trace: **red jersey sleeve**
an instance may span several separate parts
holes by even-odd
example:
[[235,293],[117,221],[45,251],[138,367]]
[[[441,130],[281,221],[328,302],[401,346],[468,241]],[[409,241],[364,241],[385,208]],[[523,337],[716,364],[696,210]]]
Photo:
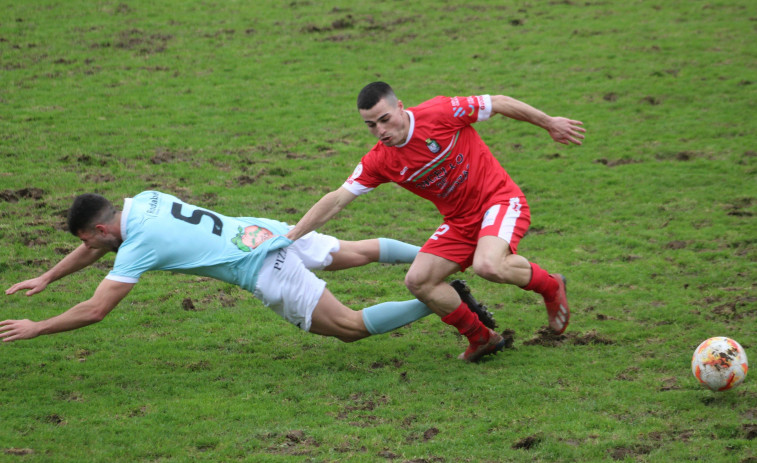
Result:
[[382,163],[380,159],[387,160],[384,152],[385,148],[380,142],[360,160],[350,176],[341,186],[356,195],[361,195],[369,192],[381,184],[391,182],[392,180],[383,175]]
[[376,187],[375,186],[371,187],[367,186],[367,176],[363,175],[364,169],[362,160],[355,168],[349,178],[343,183],[342,188],[346,189],[355,195],[361,195],[369,192]]
[[492,103],[490,95],[479,95],[475,96],[460,97],[462,96],[448,97],[438,96],[419,106],[418,109],[422,109],[426,106],[434,106],[437,108],[436,113],[436,117],[440,119],[444,119],[453,123],[458,126],[469,125],[473,123],[489,119],[492,113]]

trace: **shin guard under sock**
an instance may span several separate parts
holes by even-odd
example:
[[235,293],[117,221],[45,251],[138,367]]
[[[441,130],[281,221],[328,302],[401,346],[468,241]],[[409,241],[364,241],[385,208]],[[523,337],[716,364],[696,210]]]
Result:
[[412,263],[420,249],[420,247],[396,240],[387,238],[378,238],[380,247],[379,262],[384,263]]
[[478,318],[468,307],[463,301],[456,310],[442,318],[443,322],[453,326],[463,335],[466,336],[471,344],[481,344],[489,340],[489,330],[482,324]]
[[432,313],[428,307],[417,299],[413,300],[387,302],[368,307],[362,310],[363,321],[368,331],[372,334],[380,334],[388,332],[424,317]]
[[559,286],[556,280],[549,275],[549,273],[534,263],[530,263],[532,270],[532,275],[531,280],[523,289],[535,292],[543,296],[546,301],[553,301]]

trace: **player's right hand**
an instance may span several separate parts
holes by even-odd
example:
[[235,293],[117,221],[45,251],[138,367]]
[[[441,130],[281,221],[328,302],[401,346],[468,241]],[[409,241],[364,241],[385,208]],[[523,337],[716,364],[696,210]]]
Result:
[[24,339],[30,339],[38,336],[39,332],[37,323],[27,319],[22,320],[5,320],[0,322],[0,339],[4,342],[9,342]]
[[28,290],[25,294],[26,296],[30,296],[38,293],[44,290],[47,286],[47,281],[40,277],[27,280],[15,284],[6,290],[5,293],[6,295],[10,295],[15,293],[21,290]]
[[582,134],[586,133],[586,128],[580,127],[584,124],[582,122],[561,117],[552,117],[547,130],[554,141],[562,144],[569,145],[572,143],[578,145],[582,145],[582,140],[586,137]]

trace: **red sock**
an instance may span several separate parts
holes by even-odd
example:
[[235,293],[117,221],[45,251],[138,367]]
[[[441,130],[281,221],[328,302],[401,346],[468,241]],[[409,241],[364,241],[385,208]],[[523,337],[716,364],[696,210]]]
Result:
[[441,319],[443,322],[453,326],[473,344],[482,344],[489,340],[489,331],[481,322],[478,318],[468,307],[463,301],[460,306],[454,311]]
[[531,280],[523,289],[536,292],[544,297],[545,300],[550,301],[554,300],[559,286],[556,280],[549,275],[548,272],[541,268],[536,263],[530,263],[532,270],[532,275]]

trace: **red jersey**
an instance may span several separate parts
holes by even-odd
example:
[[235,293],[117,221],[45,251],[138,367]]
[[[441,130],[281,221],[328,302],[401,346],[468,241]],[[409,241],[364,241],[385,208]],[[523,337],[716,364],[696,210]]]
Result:
[[390,147],[378,142],[362,159],[343,187],[354,194],[359,195],[367,193],[382,183],[393,182],[414,193],[433,202],[442,215],[449,221],[460,223],[479,221],[486,210],[493,205],[507,202],[511,198],[523,194],[494,156],[471,124],[488,119],[492,110],[491,96],[450,97],[438,96],[415,107],[406,109],[410,119],[408,137],[404,144]]

